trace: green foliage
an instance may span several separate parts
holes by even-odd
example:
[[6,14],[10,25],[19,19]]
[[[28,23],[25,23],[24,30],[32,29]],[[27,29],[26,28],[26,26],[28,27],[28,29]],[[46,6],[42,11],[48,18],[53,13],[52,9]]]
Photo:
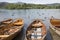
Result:
[[21,4],[15,4],[11,3],[5,6],[1,7],[0,8],[11,9],[60,9],[60,5],[56,6],[52,6],[54,5],[50,6],[46,5],[34,4],[25,4],[27,3]]

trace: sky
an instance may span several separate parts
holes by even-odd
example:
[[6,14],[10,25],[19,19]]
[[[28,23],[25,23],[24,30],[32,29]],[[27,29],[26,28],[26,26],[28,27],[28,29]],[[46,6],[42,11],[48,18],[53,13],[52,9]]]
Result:
[[47,4],[56,3],[60,3],[60,0],[0,0],[0,2],[11,2],[9,3],[20,2],[30,3],[39,4]]

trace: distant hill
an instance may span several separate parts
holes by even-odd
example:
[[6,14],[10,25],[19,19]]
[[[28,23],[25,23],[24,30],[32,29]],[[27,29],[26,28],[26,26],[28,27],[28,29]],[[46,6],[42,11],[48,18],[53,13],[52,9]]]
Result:
[[[54,4],[54,6],[59,5],[60,5],[60,3],[53,3],[51,4],[39,4],[41,5],[53,6]],[[0,2],[0,6],[4,6],[8,4],[12,4],[11,3],[5,2]],[[26,4],[23,2],[18,2],[16,3],[12,3],[15,4]],[[31,3],[25,3],[28,4],[33,4]],[[34,4],[37,5],[38,5],[38,4]]]
[[52,4],[47,4],[45,5],[51,6],[55,6],[60,5],[60,3],[54,3]]
[[6,6],[8,3],[9,2],[0,2],[0,7]]
[[22,2],[17,2],[17,4],[25,4]]
[[4,2],[0,2],[0,8],[13,9],[32,9],[30,8],[37,9],[53,9],[51,8],[56,9],[60,9],[60,3],[47,4],[33,4],[21,2],[13,3]]
[[[42,5],[46,5],[51,6],[56,5],[60,5],[60,3],[54,3],[50,4],[39,4]],[[11,3],[5,2],[0,2],[0,6],[3,6],[9,4]],[[23,2],[18,2],[16,3],[12,3],[15,4],[26,4]],[[31,3],[25,3],[28,4],[33,4]],[[37,3],[36,5],[38,5]]]

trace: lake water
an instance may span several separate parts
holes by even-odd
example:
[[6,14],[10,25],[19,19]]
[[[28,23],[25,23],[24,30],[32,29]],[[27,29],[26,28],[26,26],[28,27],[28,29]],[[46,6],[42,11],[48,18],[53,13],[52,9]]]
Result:
[[[25,33],[24,35],[25,31],[30,23],[35,19],[42,19],[42,20],[46,26],[47,30],[49,29],[49,25],[50,25],[49,21],[52,15],[54,18],[60,19],[60,9],[26,9],[16,10],[12,10],[0,9],[0,21],[10,18],[16,19],[14,18],[20,18],[24,19],[24,24],[25,22],[23,30],[24,29],[23,31],[22,29],[23,33],[22,31],[23,35],[21,36],[25,35]],[[47,36],[48,40],[51,40],[51,38],[49,34],[49,33],[48,31]],[[20,39],[23,40],[23,37]],[[19,36],[19,38],[20,38],[20,37]],[[48,37],[49,37],[49,38],[48,39]]]

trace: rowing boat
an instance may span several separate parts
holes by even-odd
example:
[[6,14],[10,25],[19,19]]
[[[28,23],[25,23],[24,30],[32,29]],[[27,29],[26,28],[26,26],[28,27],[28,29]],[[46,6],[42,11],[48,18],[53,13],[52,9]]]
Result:
[[51,29],[57,34],[60,36],[60,19],[50,19],[50,24],[51,22],[50,26],[50,30]]
[[50,23],[54,26],[56,27],[60,27],[60,19],[50,19]]
[[44,39],[46,36],[46,31],[47,33],[46,28],[45,26],[40,19],[37,19],[33,21],[28,27],[26,31],[26,40],[44,40]]
[[[22,29],[24,24],[23,19],[19,19],[14,21],[12,21],[13,19],[12,20],[9,20],[12,21],[11,23],[8,23],[9,21],[4,21],[2,23],[9,24],[9,25],[4,25],[4,24],[1,25],[0,24],[1,28],[0,28],[0,40],[12,40],[13,38],[16,37],[16,36]],[[3,26],[2,25],[3,25]]]

